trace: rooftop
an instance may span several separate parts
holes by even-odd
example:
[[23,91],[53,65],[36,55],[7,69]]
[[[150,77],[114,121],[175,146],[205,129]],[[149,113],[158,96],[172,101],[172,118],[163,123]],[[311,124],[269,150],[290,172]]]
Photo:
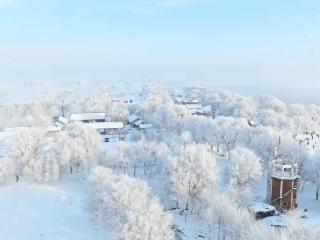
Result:
[[283,154],[280,154],[276,156],[272,162],[271,176],[275,178],[282,179],[290,179],[290,180],[294,179],[299,178],[298,171],[298,164],[292,159],[288,158],[288,156]]
[[141,119],[139,116],[135,115],[131,115],[128,117],[128,121],[130,124],[136,121]]
[[106,113],[75,113],[70,115],[70,120],[73,121],[79,121],[96,120],[104,120],[106,117]]
[[92,123],[86,123],[87,126],[93,127],[93,128],[98,130],[99,129],[122,129],[124,126],[122,122],[96,122]]

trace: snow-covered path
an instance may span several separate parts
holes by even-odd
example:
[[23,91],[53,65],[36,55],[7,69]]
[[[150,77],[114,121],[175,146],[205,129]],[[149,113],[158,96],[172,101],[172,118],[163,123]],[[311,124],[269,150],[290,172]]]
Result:
[[22,183],[5,186],[0,186],[0,239],[13,240],[45,240],[49,239],[70,240],[98,240],[103,239],[102,234],[97,231],[95,226],[91,219],[90,214],[87,210],[87,192],[85,186],[80,183],[72,182],[58,184],[42,185]]

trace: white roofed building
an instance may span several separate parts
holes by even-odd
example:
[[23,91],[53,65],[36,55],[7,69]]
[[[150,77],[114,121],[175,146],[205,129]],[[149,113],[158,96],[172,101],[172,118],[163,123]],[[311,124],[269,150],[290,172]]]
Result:
[[124,124],[121,122],[94,122],[90,123],[85,123],[85,125],[93,128],[97,130],[102,136],[105,142],[109,142],[111,138],[112,139],[118,139],[116,140],[124,139],[123,132]]
[[118,130],[123,128],[124,126],[122,122],[91,122],[93,123],[88,123],[85,125],[92,127],[97,130],[102,130],[100,129],[107,130]]
[[108,122],[106,121],[107,117],[107,113],[75,113],[70,115],[70,122],[81,122],[85,124],[87,126],[91,127],[95,129],[105,138],[107,138],[107,136],[112,136],[115,138],[120,139],[120,135],[121,133],[122,135],[124,126],[123,122]]
[[70,121],[79,121],[84,123],[97,122],[105,122],[106,120],[107,114],[105,113],[74,113],[70,115]]

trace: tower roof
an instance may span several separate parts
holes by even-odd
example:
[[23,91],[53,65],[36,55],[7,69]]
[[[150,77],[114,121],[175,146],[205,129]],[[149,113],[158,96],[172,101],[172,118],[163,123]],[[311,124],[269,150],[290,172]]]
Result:
[[288,157],[288,155],[283,154],[279,154],[274,157],[274,158],[272,162],[271,173],[271,177],[286,180],[284,179],[291,180],[299,178],[298,171],[298,165],[295,159],[293,158]]

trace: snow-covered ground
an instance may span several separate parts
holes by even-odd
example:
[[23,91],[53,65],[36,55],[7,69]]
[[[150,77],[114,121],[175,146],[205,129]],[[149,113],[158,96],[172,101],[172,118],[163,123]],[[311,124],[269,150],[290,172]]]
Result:
[[90,212],[87,209],[88,207],[86,185],[80,182],[64,181],[63,183],[49,184],[44,184],[28,183],[22,182],[17,184],[15,183],[0,187],[0,239],[7,240],[17,240],[15,239],[34,240],[97,240],[104,239],[101,233],[97,231],[95,224],[92,221]]
[[[79,240],[84,239],[105,239],[105,233],[99,231],[105,230],[101,225],[99,229],[92,219],[94,214],[89,209],[89,199],[90,195],[86,185],[83,180],[72,181],[64,179],[60,182],[38,184],[32,180],[23,179],[18,183],[11,182],[0,187],[0,239],[16,239],[20,240],[25,239],[75,239]],[[305,224],[308,229],[313,224],[320,224],[320,202],[314,200],[314,190],[312,186],[307,185],[299,192],[298,199],[299,209],[290,213],[282,214],[262,220],[269,225],[287,225],[293,215],[297,218],[300,225]],[[168,174],[151,176],[145,173],[143,168],[135,169],[133,174],[132,169],[126,170],[124,166],[121,170],[126,171],[129,175],[133,175],[138,179],[146,181],[151,188],[153,195],[158,197],[164,202],[171,200],[168,196],[168,191],[163,191],[168,181]],[[199,219],[189,216],[186,222],[185,216],[181,216],[179,210],[172,210],[172,205],[165,203],[166,209],[174,218],[172,224],[176,225],[183,233],[184,239],[196,239],[202,231]],[[227,168],[231,166],[230,159],[222,155],[216,157],[220,174],[219,185],[219,191],[230,196],[230,173]],[[266,195],[266,175],[252,187],[253,199],[259,203],[263,203]],[[130,139],[130,132],[126,139],[126,143],[118,142],[103,143],[103,151],[109,154],[106,163],[113,164],[110,159],[118,159],[111,154],[122,144],[129,145]],[[9,141],[13,137],[11,132],[0,132],[0,155],[5,156]],[[161,138],[167,144],[181,144],[178,140],[163,128]],[[134,164],[142,157],[128,156],[137,152],[129,149],[124,161],[130,158]],[[138,152],[151,151],[140,147],[149,143],[144,140],[135,146]],[[296,136],[296,140],[301,140],[305,141],[309,134],[300,133]],[[318,136],[308,144],[310,151],[310,146],[317,145],[319,141]],[[271,138],[278,141],[277,133]],[[157,142],[155,149],[161,149]],[[137,92],[135,96],[139,100],[139,96]],[[228,130],[228,125],[222,127]],[[157,134],[157,132],[152,132],[148,134]],[[111,169],[116,169],[116,165]],[[164,147],[163,151],[167,153]]]

